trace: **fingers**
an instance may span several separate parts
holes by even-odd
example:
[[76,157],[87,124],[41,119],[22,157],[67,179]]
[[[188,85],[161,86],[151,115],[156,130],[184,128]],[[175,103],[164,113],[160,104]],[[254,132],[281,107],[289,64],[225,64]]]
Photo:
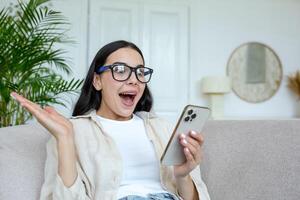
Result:
[[186,160],[190,163],[194,163],[195,162],[195,158],[194,157],[190,151],[189,148],[186,147],[182,150],[184,150],[184,153],[186,157]]
[[49,106],[45,107],[44,109],[40,107],[41,106],[35,103],[34,103],[18,94],[14,92],[10,94],[14,99],[20,103],[22,107],[23,107],[27,110],[36,118],[38,122],[46,128],[51,134],[57,138],[67,136],[73,133],[72,126],[71,122],[58,113],[55,109]]
[[58,117],[62,117],[54,108],[50,106],[47,106],[43,109],[51,116]]
[[15,92],[12,92],[11,95],[12,99],[13,98],[20,103],[28,102],[30,100],[27,99]]
[[202,135],[201,134],[194,131],[190,131],[189,135],[198,142],[198,143],[201,147],[204,141],[204,139]]
[[58,112],[52,107],[50,106],[46,106],[44,109],[49,115],[52,119],[56,121],[58,120],[62,123],[67,120],[65,117]]
[[50,114],[56,114],[57,113],[54,108],[50,106],[47,106],[43,109]]
[[[43,124],[47,124],[47,123],[49,120],[47,116],[45,115],[46,113],[47,112],[43,109],[38,104],[34,103],[20,95],[14,92],[12,92],[11,95],[14,99],[20,103],[22,107],[23,107],[31,113],[37,120]],[[53,110],[55,109],[48,108],[48,111],[53,113],[54,112]]]
[[43,110],[39,105],[34,103],[20,95],[14,92],[12,92],[11,95],[13,98],[21,104],[21,106],[28,110],[28,111],[36,117],[38,117],[41,111]]
[[179,138],[180,142],[180,143],[183,147],[184,153],[186,155],[186,159],[194,162],[199,163],[201,160],[202,156],[201,145],[202,145],[204,140],[202,135],[195,132],[191,131],[189,135],[187,136],[183,134],[181,134]]

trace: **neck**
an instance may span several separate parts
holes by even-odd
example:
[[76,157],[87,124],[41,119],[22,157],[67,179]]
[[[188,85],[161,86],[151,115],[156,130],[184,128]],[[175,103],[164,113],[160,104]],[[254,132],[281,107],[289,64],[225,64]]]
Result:
[[96,114],[104,118],[105,118],[118,121],[127,121],[131,119],[133,115],[132,113],[130,116],[124,116],[118,115],[112,112],[105,112],[105,110],[101,109],[101,108],[100,106],[99,110],[97,110]]

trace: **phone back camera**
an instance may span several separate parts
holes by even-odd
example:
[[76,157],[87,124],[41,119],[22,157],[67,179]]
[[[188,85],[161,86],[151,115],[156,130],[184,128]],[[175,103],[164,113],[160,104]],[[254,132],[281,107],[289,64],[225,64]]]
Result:
[[187,111],[187,115],[184,119],[185,122],[191,121],[190,122],[194,119],[195,119],[197,115],[196,116],[196,112],[195,114],[194,112],[192,109]]
[[188,110],[188,115],[189,115],[193,114],[193,110],[191,109],[192,110]]
[[190,120],[190,117],[188,116],[184,118],[185,123],[186,122]]

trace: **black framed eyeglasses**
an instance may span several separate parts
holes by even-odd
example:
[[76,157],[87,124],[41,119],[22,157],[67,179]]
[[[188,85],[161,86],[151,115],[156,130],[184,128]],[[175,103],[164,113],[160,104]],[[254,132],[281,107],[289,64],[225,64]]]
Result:
[[124,63],[115,63],[111,65],[102,66],[98,67],[95,72],[98,74],[100,74],[105,71],[109,69],[111,70],[112,74],[114,80],[122,82],[128,80],[133,72],[134,72],[137,79],[139,81],[142,83],[147,83],[150,81],[153,71],[153,69],[140,65],[136,67],[131,67]]

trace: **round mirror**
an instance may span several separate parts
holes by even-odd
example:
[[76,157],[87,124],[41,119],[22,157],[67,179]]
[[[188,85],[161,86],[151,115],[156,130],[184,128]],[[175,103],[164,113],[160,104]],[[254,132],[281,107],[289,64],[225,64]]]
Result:
[[282,78],[282,66],[279,58],[273,50],[269,47],[263,44],[255,42],[251,42],[242,45],[235,49],[230,58],[227,65],[227,75],[231,78],[232,84],[232,89],[237,96],[244,100],[248,102],[256,103],[265,101],[272,97],[276,92],[279,88]]

